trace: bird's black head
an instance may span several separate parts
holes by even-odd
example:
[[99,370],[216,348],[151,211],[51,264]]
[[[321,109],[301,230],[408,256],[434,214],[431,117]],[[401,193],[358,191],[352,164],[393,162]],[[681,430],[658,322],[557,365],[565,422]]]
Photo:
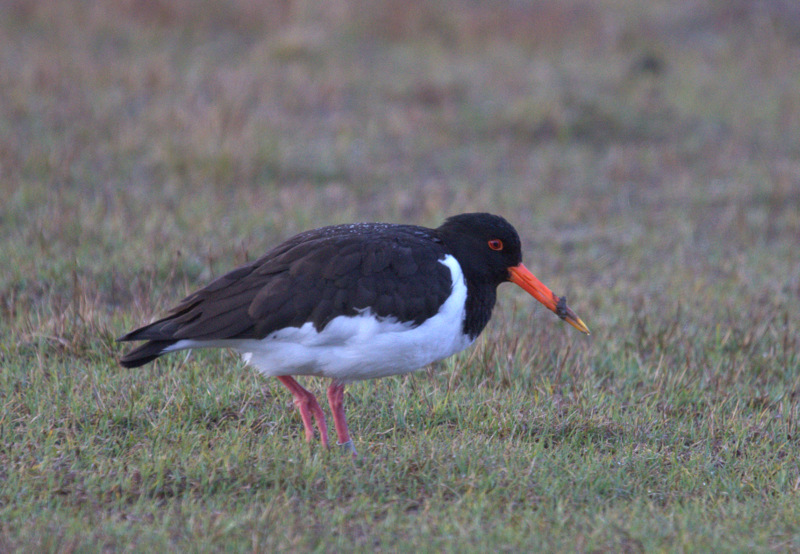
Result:
[[450,217],[437,229],[445,244],[459,262],[467,280],[477,284],[496,286],[510,279],[509,268],[517,266],[522,262],[521,243],[515,228],[502,217],[486,213],[468,213]]
[[565,297],[559,297],[534,276],[522,263],[521,244],[516,230],[502,217],[486,213],[470,213],[450,217],[437,230],[445,245],[458,261],[466,278],[468,292],[464,330],[473,338],[479,334],[488,321],[495,302],[497,286],[507,280],[515,283],[556,314],[582,332],[589,334],[588,329],[581,319],[567,306]]

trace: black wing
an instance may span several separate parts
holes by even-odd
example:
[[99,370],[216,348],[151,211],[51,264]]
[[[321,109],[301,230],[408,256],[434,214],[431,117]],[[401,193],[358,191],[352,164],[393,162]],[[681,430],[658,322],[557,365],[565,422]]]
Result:
[[392,318],[417,325],[436,314],[451,292],[452,284],[449,269],[438,261],[446,255],[444,248],[433,231],[419,227],[381,224],[357,224],[322,228],[297,235],[257,260],[232,271],[185,298],[165,318],[120,337],[121,341],[151,340],[122,358],[121,364],[131,367],[144,364],[159,356],[170,345],[179,340],[261,339],[284,327],[299,327],[310,320],[318,331],[338,315],[355,315],[366,309],[381,318]]

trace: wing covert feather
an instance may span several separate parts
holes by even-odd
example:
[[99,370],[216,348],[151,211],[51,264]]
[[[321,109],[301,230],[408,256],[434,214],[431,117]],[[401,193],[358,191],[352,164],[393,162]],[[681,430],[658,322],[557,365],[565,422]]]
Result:
[[171,311],[171,315],[153,325],[152,338],[161,340],[179,338],[206,340],[243,338],[262,338],[284,327],[298,327],[310,320],[318,331],[339,314],[354,315],[368,309],[379,317],[410,321],[417,325],[435,314],[451,292],[452,284],[449,269],[441,263],[446,251],[433,233],[420,227],[377,224],[323,228],[298,235],[267,253],[263,257],[218,278],[202,289],[188,296]]

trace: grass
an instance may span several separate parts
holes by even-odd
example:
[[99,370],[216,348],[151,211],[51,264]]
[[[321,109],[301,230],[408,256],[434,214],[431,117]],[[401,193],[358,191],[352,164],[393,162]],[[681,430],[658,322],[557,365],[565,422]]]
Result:
[[[323,7],[232,1],[221,9],[199,0],[172,2],[8,2],[0,11],[0,551],[524,551],[783,551],[800,549],[800,469],[798,463],[800,404],[800,166],[800,13],[789,3],[567,2],[513,4],[489,10],[470,2],[330,2]],[[447,215],[476,209],[502,213],[521,231],[527,265],[556,292],[563,293],[594,333],[585,339],[506,285],[492,321],[474,348],[417,374],[352,385],[345,396],[351,430],[365,461],[355,466],[346,455],[307,447],[289,394],[224,351],[175,355],[134,371],[121,369],[115,337],[144,322],[194,288],[299,231],[329,223],[374,219],[436,225]]]

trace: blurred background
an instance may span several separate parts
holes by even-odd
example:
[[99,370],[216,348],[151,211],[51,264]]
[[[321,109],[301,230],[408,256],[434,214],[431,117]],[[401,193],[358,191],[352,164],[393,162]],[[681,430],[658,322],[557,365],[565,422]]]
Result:
[[138,320],[153,317],[158,297],[172,298],[300,230],[331,223],[376,220],[438,225],[448,214],[481,210],[503,214],[521,231],[527,264],[558,292],[565,293],[602,339],[639,328],[638,345],[676,325],[686,333],[719,333],[718,324],[739,337],[767,336],[794,345],[800,276],[800,8],[795,2],[639,2],[626,0],[491,3],[471,1],[230,2],[131,0],[120,2],[4,2],[0,8],[0,173],[3,272],[0,282],[0,309],[18,341],[31,345],[46,336],[55,348],[90,351],[93,337],[118,335],[120,309]]
[[621,305],[646,314],[645,303],[673,315],[680,303],[698,306],[693,322],[712,325],[730,310],[766,317],[788,315],[788,306],[800,293],[800,5],[787,1],[636,1],[628,0],[488,3],[468,0],[284,1],[141,0],[80,2],[6,1],[0,5],[0,175],[3,266],[0,293],[3,321],[19,323],[30,335],[60,336],[58,317],[80,295],[103,317],[133,304],[150,318],[154,282],[167,296],[182,292],[298,231],[328,223],[377,220],[436,225],[448,214],[480,210],[504,214],[521,231],[528,265],[557,291],[569,292],[577,310],[599,330],[631,314],[608,308]]
[[[475,0],[282,0],[2,0],[0,4],[0,510],[0,550],[71,550],[91,547],[189,550],[282,549],[369,548],[445,548],[455,536],[468,548],[522,550],[535,538],[544,551],[732,550],[773,551],[798,547],[800,375],[800,3],[793,0],[560,0],[487,2]],[[421,374],[348,387],[348,415],[360,449],[376,462],[355,473],[349,460],[306,450],[290,400],[224,352],[193,353],[190,360],[175,355],[137,372],[119,370],[116,337],[158,315],[191,290],[302,230],[334,223],[377,220],[437,226],[450,214],[484,210],[504,215],[521,233],[526,265],[585,320],[593,334],[584,338],[512,287],[503,287],[494,319],[474,348]]]

